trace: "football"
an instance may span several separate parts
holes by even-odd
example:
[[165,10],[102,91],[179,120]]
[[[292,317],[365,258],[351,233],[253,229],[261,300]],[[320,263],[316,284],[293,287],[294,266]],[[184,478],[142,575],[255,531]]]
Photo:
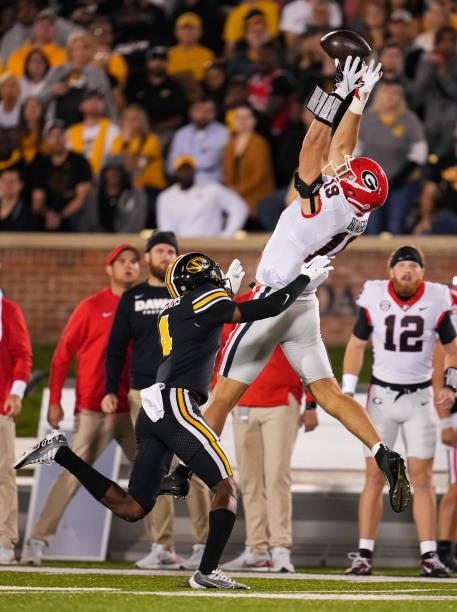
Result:
[[321,38],[320,43],[325,52],[333,59],[337,59],[340,63],[344,63],[348,56],[357,57],[364,59],[371,53],[371,47],[363,37],[356,32],[351,30],[337,30],[329,33]]

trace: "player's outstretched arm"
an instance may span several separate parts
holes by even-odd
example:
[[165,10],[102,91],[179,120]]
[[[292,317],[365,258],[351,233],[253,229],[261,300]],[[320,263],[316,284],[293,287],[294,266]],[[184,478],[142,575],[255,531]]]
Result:
[[331,94],[327,94],[317,85],[306,104],[306,108],[312,112],[316,118],[312,123],[304,138],[299,158],[299,168],[295,178],[295,186],[303,201],[303,212],[308,215],[315,212],[314,199],[321,185],[321,173],[323,159],[327,157],[331,141],[332,126],[342,101],[353,91],[362,72],[359,66],[359,58],[353,59],[349,56],[346,61],[342,73],[342,80]]
[[365,348],[368,341],[359,339],[353,334],[352,334],[345,351],[343,366],[342,389],[343,393],[353,396],[355,393],[360,372],[363,364]]
[[300,273],[296,279],[281,289],[264,298],[245,302],[237,303],[234,310],[232,320],[227,322],[239,323],[258,320],[276,316],[288,308],[312,281],[318,279],[322,282],[326,279],[329,273],[333,268],[331,261],[328,257],[318,255],[308,262],[302,265]]
[[338,166],[343,163],[346,155],[352,156],[354,150],[357,144],[359,127],[362,114],[371,92],[382,76],[381,63],[375,64],[374,60],[371,60],[368,66],[364,68],[362,75],[361,74],[362,84],[355,91],[354,97],[337,128],[331,141],[328,159]]

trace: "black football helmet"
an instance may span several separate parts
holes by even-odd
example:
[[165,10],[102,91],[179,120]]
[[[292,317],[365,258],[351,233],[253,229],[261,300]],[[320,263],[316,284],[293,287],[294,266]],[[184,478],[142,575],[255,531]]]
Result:
[[204,284],[209,283],[222,288],[226,289],[226,281],[225,276],[219,264],[206,255],[198,252],[190,252],[176,258],[168,267],[165,280],[167,288],[173,299]]

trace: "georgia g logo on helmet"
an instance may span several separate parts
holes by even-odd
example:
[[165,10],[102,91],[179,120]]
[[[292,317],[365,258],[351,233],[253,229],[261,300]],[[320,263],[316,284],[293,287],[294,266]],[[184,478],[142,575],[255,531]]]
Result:
[[201,272],[209,268],[211,264],[209,260],[202,256],[198,256],[189,260],[186,266],[186,271],[192,274],[196,274]]
[[372,191],[374,191],[379,188],[378,187],[379,185],[377,177],[371,171],[367,170],[365,170],[364,172],[363,170],[361,177],[363,182],[366,187]]

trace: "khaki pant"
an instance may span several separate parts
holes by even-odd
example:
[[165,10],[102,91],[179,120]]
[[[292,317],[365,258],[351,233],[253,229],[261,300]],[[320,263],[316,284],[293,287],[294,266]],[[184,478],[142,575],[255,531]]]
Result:
[[270,407],[237,407],[234,411],[234,428],[235,446],[238,468],[238,478],[241,489],[245,516],[246,534],[246,545],[259,554],[265,554],[269,548],[278,546],[291,548],[292,542],[292,506],[290,462],[299,424],[299,406],[294,396],[289,393],[289,405]]
[[7,548],[13,548],[18,540],[18,503],[16,479],[16,473],[13,467],[15,459],[15,421],[11,418],[5,415],[0,415],[0,544]]
[[[113,415],[87,410],[81,410],[75,417],[71,446],[72,450],[85,461],[92,465],[113,439],[120,445],[127,459],[132,462],[135,452],[135,437],[129,413],[121,413]],[[54,536],[57,530],[58,524],[67,506],[80,486],[79,481],[67,471],[63,470],[59,475],[51,488],[39,518],[33,529],[31,537],[49,542]]]
[[[189,494],[186,499],[192,526],[192,538],[195,544],[205,544],[208,533],[208,521],[210,505],[208,487],[198,478],[194,475],[191,480]],[[149,516],[151,517],[150,530],[151,540],[160,544],[167,550],[172,550],[174,547],[174,500],[172,496],[164,495],[158,497],[155,505]],[[135,422],[141,407],[141,400],[140,391],[132,389],[129,394],[129,398],[132,420]],[[176,465],[175,461],[172,465]]]

